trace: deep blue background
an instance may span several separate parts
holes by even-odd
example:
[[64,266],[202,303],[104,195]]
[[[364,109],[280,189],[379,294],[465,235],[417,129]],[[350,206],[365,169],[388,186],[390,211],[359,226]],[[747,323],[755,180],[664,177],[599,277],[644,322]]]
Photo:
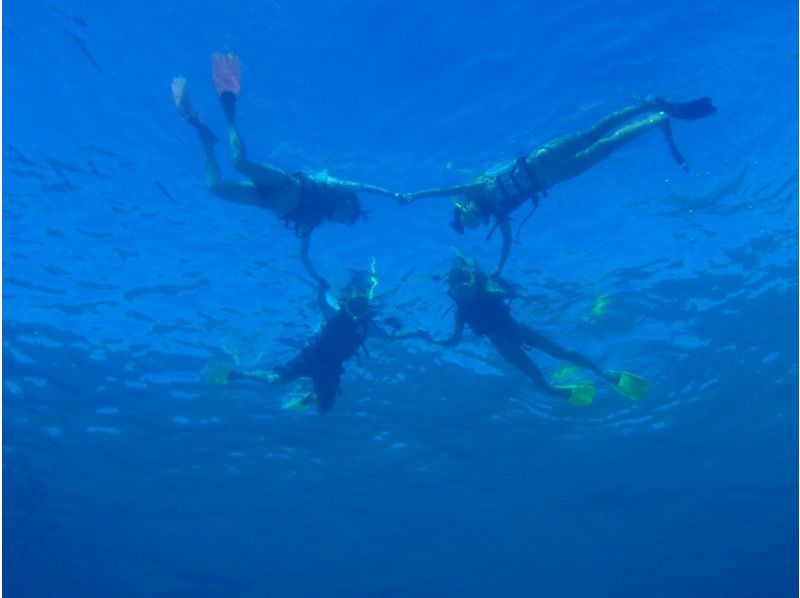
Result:
[[[797,145],[797,10],[795,2],[482,2],[362,1],[105,3],[26,1],[3,5],[3,588],[9,596],[465,596],[794,596],[797,590]],[[506,274],[525,290],[515,315],[608,367],[637,371],[653,381],[650,400],[634,404],[601,385],[595,405],[582,409],[543,397],[474,337],[450,353],[411,343],[369,342],[372,359],[350,364],[336,408],[327,416],[281,411],[280,402],[293,389],[204,385],[199,373],[209,360],[275,364],[288,357],[319,322],[293,237],[269,212],[224,203],[205,192],[199,142],[171,106],[170,77],[186,75],[198,109],[221,138],[225,130],[209,76],[212,51],[236,51],[244,63],[239,122],[252,156],[290,170],[320,171],[403,190],[462,182],[559,134],[572,132],[651,92],[680,100],[710,94],[720,109],[711,119],[674,123],[676,138],[693,169],[686,175],[672,161],[659,135],[647,135],[583,176],[553,188],[515,247]],[[500,246],[477,232],[460,237],[447,228],[450,202],[432,200],[404,207],[365,195],[371,218],[350,228],[327,225],[313,237],[314,260],[335,285],[375,256],[381,276],[382,306],[411,327],[425,325],[444,335],[452,318],[439,276],[456,247],[492,266]],[[227,176],[234,176],[224,142],[218,152]],[[590,312],[599,296],[609,297],[605,314]],[[550,374],[560,364],[540,358]]]

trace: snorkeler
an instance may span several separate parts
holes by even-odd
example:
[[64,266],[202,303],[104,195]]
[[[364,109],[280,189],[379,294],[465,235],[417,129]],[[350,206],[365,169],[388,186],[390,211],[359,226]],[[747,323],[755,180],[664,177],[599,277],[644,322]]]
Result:
[[361,272],[354,273],[337,298],[337,307],[333,307],[328,301],[323,286],[318,287],[317,302],[324,316],[324,321],[321,327],[299,354],[284,364],[270,370],[258,369],[246,371],[232,370],[223,365],[214,364],[206,368],[206,378],[213,383],[225,383],[236,380],[247,380],[271,383],[287,383],[301,377],[311,377],[314,391],[283,405],[288,408],[303,409],[316,402],[317,411],[324,413],[331,409],[339,392],[344,362],[357,355],[360,348],[366,353],[364,344],[368,337],[380,337],[394,340],[419,336],[419,333],[391,334],[383,329],[377,319],[378,314],[374,304],[374,292],[377,281],[373,267],[371,275]]
[[398,199],[399,195],[381,187],[336,179],[326,173],[311,175],[300,172],[289,174],[273,166],[249,160],[235,120],[235,107],[241,84],[239,57],[234,54],[213,53],[212,58],[212,74],[215,87],[220,99],[229,131],[229,139],[236,171],[251,180],[239,182],[223,181],[214,150],[217,139],[200,117],[191,101],[185,78],[177,77],[172,80],[173,99],[180,115],[197,131],[204,149],[207,186],[214,195],[233,202],[270,209],[301,239],[301,260],[307,271],[319,285],[327,287],[327,283],[315,270],[309,258],[310,235],[315,228],[327,221],[351,225],[364,215],[357,192],[366,192]]
[[[673,103],[651,95],[644,101],[613,113],[585,131],[560,137],[502,167],[498,171],[486,173],[478,177],[473,183],[451,187],[431,189],[403,195],[402,200],[408,202],[427,197],[460,196],[464,200],[456,204],[452,226],[460,234],[466,228],[476,228],[482,224],[487,225],[494,219],[494,228],[499,228],[502,236],[502,249],[496,272],[501,273],[509,255],[512,242],[510,215],[530,199],[535,211],[541,196],[547,196],[547,190],[559,183],[583,173],[621,147],[652,129],[659,129],[664,135],[672,156],[683,169],[688,171],[688,164],[677,148],[673,138],[669,116],[685,120],[694,120],[710,115],[716,111],[710,98],[706,97],[683,103]],[[626,125],[630,119],[651,112],[655,113]]]
[[449,295],[457,307],[453,333],[448,339],[436,341],[425,329],[417,331],[417,335],[433,343],[444,346],[455,346],[461,341],[465,323],[478,335],[487,337],[503,358],[527,375],[539,390],[549,395],[566,399],[575,404],[591,404],[595,393],[595,386],[591,381],[572,385],[556,386],[548,382],[537,365],[531,360],[526,351],[533,348],[541,350],[556,358],[590,370],[611,384],[621,393],[633,399],[642,399],[646,397],[648,383],[644,379],[629,373],[603,370],[587,358],[563,347],[531,328],[518,322],[511,316],[509,303],[515,296],[514,289],[497,275],[487,276],[474,260],[458,255],[447,279]]

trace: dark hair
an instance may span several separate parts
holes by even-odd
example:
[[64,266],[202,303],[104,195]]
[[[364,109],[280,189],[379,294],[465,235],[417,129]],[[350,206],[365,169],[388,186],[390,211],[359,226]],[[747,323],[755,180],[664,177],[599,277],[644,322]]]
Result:
[[339,196],[338,200],[331,209],[329,214],[326,217],[331,220],[333,212],[343,203],[347,203],[350,207],[353,215],[349,222],[345,224],[351,225],[358,221],[361,217],[366,219],[366,212],[362,209],[359,197],[354,191],[336,190]]
[[360,219],[367,219],[367,212],[362,208],[359,197],[356,193],[352,193],[352,196],[348,200],[351,204],[354,210],[354,215],[352,220],[347,225],[352,225]]
[[356,294],[368,294],[371,287],[371,281],[369,273],[361,269],[357,270],[350,270],[347,283],[343,287],[341,293],[342,296],[348,296]]

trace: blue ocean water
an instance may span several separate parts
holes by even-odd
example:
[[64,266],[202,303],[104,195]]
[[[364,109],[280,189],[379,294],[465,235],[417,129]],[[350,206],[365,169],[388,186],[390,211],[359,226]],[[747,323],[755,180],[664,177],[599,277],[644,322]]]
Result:
[[[9,596],[789,596],[797,595],[798,181],[797,5],[789,2],[692,2],[356,1],[108,3],[29,0],[3,6],[3,588]],[[709,119],[673,123],[676,140],[692,167],[688,174],[675,166],[660,135],[646,135],[579,177],[551,189],[515,245],[505,274],[524,291],[514,316],[609,368],[635,371],[651,380],[651,397],[635,403],[600,385],[594,405],[582,408],[544,396],[473,334],[456,350],[370,339],[370,358],[348,363],[336,407],[324,416],[280,409],[291,388],[205,384],[200,373],[208,362],[277,365],[293,355],[320,322],[312,287],[299,262],[297,239],[269,211],[219,201],[205,190],[200,142],[171,105],[170,79],[185,75],[202,118],[224,140],[224,121],[211,84],[209,58],[213,51],[236,52],[243,60],[239,123],[252,157],[291,171],[321,172],[405,191],[462,183],[553,138],[589,126],[610,112],[652,93],[683,100],[710,94],[720,110]],[[447,334],[453,317],[441,278],[456,248],[491,268],[499,253],[499,238],[472,231],[460,237],[447,226],[452,206],[445,198],[404,205],[364,195],[370,218],[351,227],[324,225],[312,238],[312,258],[335,287],[376,258],[382,309],[407,325]],[[217,148],[225,176],[235,176],[225,142]],[[549,376],[562,364],[536,355]]]

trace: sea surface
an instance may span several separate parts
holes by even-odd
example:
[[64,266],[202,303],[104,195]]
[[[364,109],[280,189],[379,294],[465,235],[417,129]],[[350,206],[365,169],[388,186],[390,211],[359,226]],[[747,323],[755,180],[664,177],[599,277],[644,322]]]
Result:
[[[9,0],[3,4],[3,276],[2,545],[3,589],[11,597],[132,596],[398,596],[686,597],[797,596],[798,586],[798,8],[791,1],[447,1],[352,0],[128,2]],[[652,386],[647,400],[631,401],[588,373],[571,374],[598,383],[594,405],[581,407],[541,394],[480,337],[467,333],[457,349],[371,338],[367,354],[348,362],[336,406],[326,415],[281,408],[303,385],[212,384],[202,376],[207,363],[269,368],[290,359],[321,324],[312,283],[300,264],[298,239],[268,210],[225,202],[206,191],[200,142],[173,107],[169,81],[185,76],[198,112],[220,139],[217,152],[225,177],[237,181],[209,69],[213,51],[238,53],[243,69],[237,119],[251,157],[286,170],[328,174],[402,191],[459,184],[654,93],[676,101],[711,95],[719,112],[700,121],[673,121],[674,137],[691,168],[681,171],[656,131],[622,148],[591,170],[550,190],[516,240],[504,275],[519,288],[513,316],[606,367],[645,376]],[[378,307],[408,330],[425,327],[438,337],[450,333],[453,317],[443,278],[458,251],[493,269],[501,240],[484,229],[458,235],[448,226],[453,204],[446,197],[402,205],[384,197],[361,195],[368,218],[350,227],[327,224],[313,234],[312,259],[336,290],[353,270],[376,264]],[[551,380],[564,375],[562,362],[531,352]],[[514,213],[514,233],[529,208]]]

